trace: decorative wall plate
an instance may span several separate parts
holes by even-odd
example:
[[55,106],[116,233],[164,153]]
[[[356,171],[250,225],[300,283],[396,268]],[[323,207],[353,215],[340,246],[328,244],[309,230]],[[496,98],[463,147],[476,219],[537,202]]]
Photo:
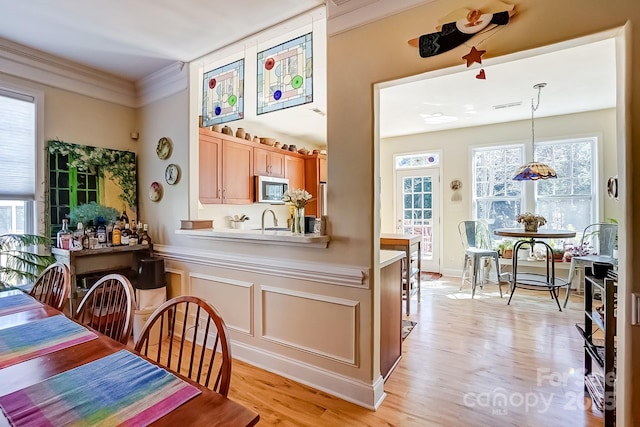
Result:
[[162,137],[158,142],[156,149],[156,152],[159,159],[164,160],[170,157],[172,150],[172,143],[170,139],[166,137]]
[[169,164],[166,169],[165,172],[165,179],[167,183],[167,184],[172,185],[176,184],[179,181],[180,177],[180,169],[178,165],[176,164]]
[[163,191],[162,186],[159,182],[154,182],[150,185],[149,190],[149,196],[150,200],[156,202],[160,200],[161,200]]

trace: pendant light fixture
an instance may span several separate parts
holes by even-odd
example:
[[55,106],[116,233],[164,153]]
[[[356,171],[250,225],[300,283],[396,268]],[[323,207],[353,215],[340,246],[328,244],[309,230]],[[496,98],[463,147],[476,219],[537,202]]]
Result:
[[[527,163],[519,168],[512,179],[518,181],[523,181],[554,178],[557,178],[555,170],[546,164],[533,161],[528,163]],[[532,152],[535,148],[534,113],[538,108],[540,104],[540,94],[542,88],[546,87],[547,83],[539,83],[533,86],[533,88],[538,90],[537,102],[535,107],[533,97],[531,101],[531,122],[532,144]]]

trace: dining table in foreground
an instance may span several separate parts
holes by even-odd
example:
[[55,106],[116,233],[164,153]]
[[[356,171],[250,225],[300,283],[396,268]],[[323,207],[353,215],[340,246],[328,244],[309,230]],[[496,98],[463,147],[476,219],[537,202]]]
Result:
[[[40,383],[55,375],[60,374],[126,349],[126,346],[104,335],[97,333],[97,338],[10,365],[0,369],[0,397]],[[172,372],[182,380],[198,388],[201,393],[182,404],[150,425],[157,426],[193,426],[197,425],[218,426],[252,426],[258,423],[260,416],[254,412],[220,394]],[[57,309],[43,305],[40,307],[0,316],[0,330],[22,325],[61,314]],[[0,410],[0,427],[11,425],[5,415]]]
[[[563,311],[558,300],[557,291],[558,287],[565,286],[569,286],[569,284],[555,277],[555,263],[553,260],[553,251],[549,243],[544,240],[549,239],[561,239],[574,238],[577,232],[570,230],[544,229],[535,231],[525,231],[524,228],[503,228],[494,230],[494,234],[503,237],[513,237],[518,239],[513,248],[512,267],[511,292],[510,297],[507,304],[509,304],[517,287],[531,289],[548,290],[555,301],[560,311]],[[532,251],[536,244],[541,244],[545,248],[546,256],[546,272],[544,275],[540,274],[524,273],[518,274],[518,250],[526,244],[529,244]]]

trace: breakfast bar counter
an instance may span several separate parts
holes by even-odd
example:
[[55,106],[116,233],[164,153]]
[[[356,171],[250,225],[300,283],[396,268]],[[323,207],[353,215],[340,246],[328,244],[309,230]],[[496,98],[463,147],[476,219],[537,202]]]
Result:
[[225,240],[237,242],[259,243],[275,245],[300,246],[315,248],[327,248],[331,236],[314,233],[310,233],[302,235],[294,235],[287,229],[276,230],[246,229],[217,229],[209,228],[207,229],[181,229],[175,230],[175,234],[198,238],[218,240]]

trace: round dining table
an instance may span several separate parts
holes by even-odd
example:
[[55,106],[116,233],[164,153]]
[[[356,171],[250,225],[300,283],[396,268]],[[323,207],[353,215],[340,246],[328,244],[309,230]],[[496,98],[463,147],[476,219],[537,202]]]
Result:
[[[558,299],[558,288],[571,285],[563,280],[555,277],[555,264],[553,258],[553,251],[551,247],[544,239],[559,239],[572,238],[576,236],[576,232],[571,230],[540,229],[536,231],[525,231],[524,228],[503,228],[494,230],[494,234],[503,237],[513,237],[518,239],[514,245],[512,263],[511,293],[508,302],[509,305],[516,288],[519,287],[526,289],[543,290],[548,290],[557,304],[560,312],[562,309]],[[532,252],[535,244],[541,244],[545,247],[546,255],[546,274],[522,273],[518,275],[518,250],[525,244],[529,244]]]

